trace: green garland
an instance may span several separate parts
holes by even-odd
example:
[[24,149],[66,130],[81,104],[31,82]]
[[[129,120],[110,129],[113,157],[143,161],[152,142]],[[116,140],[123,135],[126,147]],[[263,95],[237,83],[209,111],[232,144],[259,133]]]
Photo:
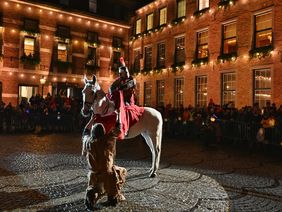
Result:
[[20,59],[21,63],[23,63],[27,64],[27,63],[32,65],[36,65],[40,64],[40,60],[39,56],[33,54],[32,56],[31,54],[29,55],[24,54]]
[[235,4],[237,0],[221,0],[218,4],[218,8],[225,8]]
[[203,58],[197,58],[192,61],[192,65],[198,67],[204,64],[208,64],[209,60],[209,58],[207,57]]
[[165,66],[160,66],[162,67],[155,67],[153,70],[158,74],[162,73],[163,71],[164,68],[165,70]]
[[172,21],[172,25],[176,25],[185,21],[186,17],[184,16],[177,18],[173,20]]
[[200,17],[201,16],[208,11],[209,11],[210,8],[209,7],[207,8],[203,8],[205,9],[195,11],[193,15],[196,17]]
[[154,32],[161,31],[167,26],[167,24],[163,24],[161,25],[160,25],[154,28]]
[[219,62],[223,62],[223,64],[226,60],[227,61],[229,62],[233,60],[234,57],[235,59],[236,60],[238,56],[237,57],[237,52],[233,52],[235,53],[222,54],[218,56],[217,61]]
[[64,68],[62,69],[69,68],[71,66],[71,62],[58,60],[57,62],[57,66],[60,68]]
[[249,51],[249,55],[251,59],[254,58],[260,58],[264,57],[263,58],[270,55],[271,51],[274,49],[272,45],[268,45],[268,46],[261,47],[253,49]]
[[176,73],[178,71],[182,72],[184,69],[185,62],[178,62],[180,63],[176,63],[171,65],[172,71],[174,73]]
[[37,37],[40,33],[39,29],[32,30],[30,29],[23,29],[20,31],[30,36]]
[[100,40],[96,40],[98,41],[92,42],[89,41],[85,42],[89,45],[87,46],[99,47],[101,43]]

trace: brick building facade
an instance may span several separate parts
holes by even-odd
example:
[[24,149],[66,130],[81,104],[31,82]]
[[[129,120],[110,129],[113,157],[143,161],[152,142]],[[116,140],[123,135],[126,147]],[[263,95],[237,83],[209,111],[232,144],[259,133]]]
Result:
[[269,101],[278,105],[282,105],[282,71],[282,1],[276,0],[267,0],[263,1],[253,0],[157,0],[135,11],[136,15],[131,19],[131,40],[129,44],[130,52],[130,63],[131,69],[136,75],[138,83],[139,104],[155,106],[171,104],[175,107],[193,105],[207,105],[210,99],[221,105],[232,103],[239,108],[246,105],[252,105],[256,102],[263,106]]
[[116,70],[119,65],[119,57],[124,55],[127,59],[128,49],[128,45],[129,25],[123,22],[103,18],[83,12],[74,12],[45,4],[34,3],[30,1],[10,0],[0,2],[1,25],[0,30],[0,47],[1,51],[0,70],[0,99],[6,103],[11,102],[14,106],[19,103],[23,97],[30,98],[31,95],[40,94],[45,96],[49,92],[51,95],[62,94],[73,97],[81,96],[80,90],[84,85],[82,80],[85,73],[90,77],[94,72],[97,76],[104,89],[108,89],[109,83],[115,78]]

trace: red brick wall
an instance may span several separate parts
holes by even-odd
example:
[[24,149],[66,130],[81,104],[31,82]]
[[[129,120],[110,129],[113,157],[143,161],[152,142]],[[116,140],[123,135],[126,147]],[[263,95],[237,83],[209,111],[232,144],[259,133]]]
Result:
[[[208,79],[208,91],[207,102],[211,97],[217,104],[221,104],[221,74],[225,72],[235,72],[237,77],[236,92],[236,107],[240,107],[253,104],[253,70],[257,68],[262,68],[266,67],[271,69],[272,77],[272,101],[278,105],[282,104],[282,97],[281,93],[282,85],[281,81],[282,77],[282,36],[280,32],[282,31],[282,2],[273,0],[263,1],[257,1],[253,0],[245,1],[239,1],[233,6],[228,7],[225,9],[219,9],[217,5],[219,0],[210,0],[210,6],[211,12],[207,12],[203,15],[197,18],[195,17],[191,18],[197,7],[196,1],[187,1],[186,10],[186,20],[183,22],[171,27],[167,27],[161,32],[154,32],[150,36],[146,36],[133,40],[130,52],[133,65],[133,50],[137,48],[144,49],[144,45],[153,45],[153,67],[156,67],[157,49],[157,43],[163,40],[166,44],[166,67],[168,70],[162,74],[155,74],[148,76],[137,75],[137,80],[142,86],[145,81],[153,81],[153,103],[155,103],[156,95],[156,91],[154,85],[156,80],[161,79],[165,79],[165,104],[174,103],[174,79],[180,76],[184,76],[184,106],[195,105],[195,77],[199,75],[207,75]],[[265,9],[272,9],[273,17],[273,34],[274,52],[272,56],[267,57],[260,59],[249,59],[248,56],[252,47],[253,37],[254,14]],[[222,23],[235,19],[237,24],[238,59],[234,62],[227,62],[220,64],[217,62],[217,58],[220,54],[221,42],[221,27]],[[208,29],[209,60],[209,64],[196,68],[192,68],[191,63],[195,56],[196,38],[196,32],[204,28]],[[170,67],[173,63],[174,57],[174,37],[183,34],[185,35],[186,65],[183,72],[171,73]],[[141,17],[143,25],[142,31],[145,31],[145,19],[146,15],[167,5],[168,12],[167,21],[169,25],[176,17],[176,1],[157,1],[160,5],[145,6],[146,9],[138,10],[135,18],[132,19],[132,25],[136,19]],[[143,103],[143,87],[141,88],[140,102]]]

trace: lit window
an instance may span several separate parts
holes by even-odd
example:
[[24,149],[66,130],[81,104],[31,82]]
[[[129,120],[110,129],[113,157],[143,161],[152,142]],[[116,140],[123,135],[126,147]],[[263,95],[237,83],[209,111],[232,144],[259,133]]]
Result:
[[180,63],[185,63],[185,37],[183,36],[181,37],[179,37],[175,38],[175,63],[176,65]]
[[136,26],[135,31],[136,29],[135,33],[136,35],[141,34],[141,19],[138,19],[136,22]]
[[160,68],[164,68],[165,66],[165,43],[160,43],[158,44],[157,55],[157,67]]
[[152,83],[150,82],[144,82],[144,106],[151,106],[152,96]]
[[254,103],[258,103],[261,108],[267,105],[266,104],[266,103],[271,101],[271,73],[270,69],[256,69],[258,70],[254,70]]
[[67,44],[63,43],[58,43],[58,60],[63,62],[67,62]]
[[183,106],[184,100],[184,79],[182,78],[178,78],[176,79],[175,80],[175,107],[178,108],[181,106]]
[[199,11],[205,9],[205,8],[209,8],[209,0],[199,0],[198,3],[198,7]]
[[272,45],[272,13],[270,12],[268,13],[266,13],[255,16],[255,48],[257,48]]
[[97,11],[97,0],[89,0],[89,11],[93,13],[96,13]]
[[152,69],[152,47],[145,47],[145,62],[144,69],[148,71]]
[[165,85],[165,80],[157,80],[157,106],[164,106],[164,101]]
[[166,7],[161,9],[160,8],[159,17],[159,25],[161,26],[167,23],[167,8]]
[[185,17],[186,15],[186,0],[178,0],[177,5],[177,18]]
[[86,62],[86,66],[97,66],[96,53],[96,48],[89,46],[88,49],[88,53]]
[[223,54],[228,54],[237,52],[237,45],[236,28],[236,23],[232,23],[224,25],[223,26]]
[[197,76],[196,79],[196,106],[200,107],[204,107],[207,106],[207,76]]
[[208,31],[201,31],[203,32],[198,32],[197,35],[197,59],[199,59],[208,57]]
[[223,73],[222,76],[222,105],[225,105],[231,103],[231,102],[235,104],[236,106],[236,76],[234,72],[230,73]]
[[153,13],[152,13],[148,15],[147,16],[147,25],[146,29],[149,30],[153,29]]
[[33,56],[35,52],[35,38],[31,37],[25,37],[24,40],[24,54],[28,56],[30,55]]

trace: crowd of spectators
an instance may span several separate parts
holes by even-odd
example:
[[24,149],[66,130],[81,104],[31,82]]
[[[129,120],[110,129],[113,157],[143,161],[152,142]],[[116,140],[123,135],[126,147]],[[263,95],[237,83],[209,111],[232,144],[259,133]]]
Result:
[[84,124],[84,119],[80,116],[80,111],[82,103],[80,99],[73,99],[60,95],[52,96],[48,93],[45,98],[38,94],[32,97],[28,100],[27,98],[22,98],[20,104],[13,106],[10,102],[6,105],[0,100],[0,132],[4,132],[8,133],[13,132],[34,132],[38,131],[59,132],[67,132],[80,131]]
[[[261,108],[256,102],[253,106],[245,106],[239,109],[234,107],[232,102],[222,106],[215,104],[211,98],[207,106],[208,107],[192,107],[191,105],[185,108],[181,106],[178,108],[173,108],[171,104],[169,104],[164,107],[158,107],[158,110],[163,114],[164,124],[164,132],[165,136],[177,137],[190,137],[207,141],[220,142],[224,140],[228,140],[246,142],[262,142],[282,145],[282,105],[277,108],[276,104],[274,103],[267,102],[265,107]],[[263,130],[263,136],[259,138],[258,131],[262,128]]]
[[[191,105],[185,108],[181,106],[178,108],[173,108],[171,104],[156,108],[163,114],[164,126],[164,136],[179,137],[187,137],[209,141],[220,142],[227,139],[235,141],[262,142],[266,142],[276,144],[282,144],[282,105],[278,108],[275,103],[267,102],[265,107],[261,108],[257,103],[252,106],[246,106],[239,109],[235,108],[232,102],[222,106],[215,104],[211,98],[207,107],[192,107]],[[81,116],[80,112],[82,105],[81,99],[73,99],[60,95],[52,96],[49,94],[44,98],[38,94],[29,99],[23,98],[18,106],[14,107],[10,103],[6,105],[0,101],[0,132],[34,132],[38,131],[55,132],[81,132],[88,120]],[[258,134],[259,130],[263,135]]]

